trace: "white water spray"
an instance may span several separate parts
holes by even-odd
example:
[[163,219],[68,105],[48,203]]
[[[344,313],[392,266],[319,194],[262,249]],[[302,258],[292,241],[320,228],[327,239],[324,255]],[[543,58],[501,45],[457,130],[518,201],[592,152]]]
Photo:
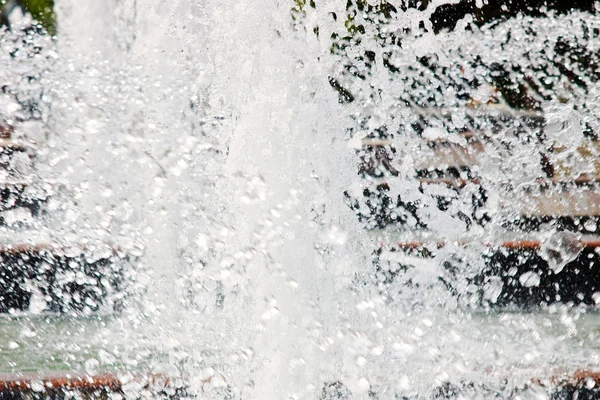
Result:
[[[374,52],[375,65],[366,81],[344,73],[348,58],[374,44],[366,40],[344,55],[332,54],[330,36],[344,23],[345,2],[330,5],[339,22],[321,9],[307,14],[307,32],[293,29],[288,1],[212,2],[81,1],[57,0],[60,34],[57,45],[57,62],[48,74],[53,93],[45,161],[77,190],[81,224],[103,238],[114,235],[145,245],[144,266],[138,272],[139,295],[110,328],[127,327],[120,344],[154,369],[187,378],[193,391],[221,399],[225,392],[246,399],[319,398],[328,388],[351,392],[355,398],[407,396],[425,397],[444,382],[501,382],[509,375],[514,379],[503,387],[517,387],[544,368],[575,355],[566,339],[576,336],[577,311],[562,306],[549,310],[558,317],[513,314],[479,315],[468,310],[470,300],[453,296],[440,281],[448,277],[441,264],[449,261],[476,271],[481,246],[443,249],[435,260],[408,260],[416,266],[383,291],[370,260],[375,235],[365,232],[344,203],[344,190],[359,193],[367,186],[356,176],[355,155],[350,145],[384,126],[390,131],[409,130],[419,117],[398,105],[397,97],[427,98],[431,92],[397,79],[381,66],[385,56],[409,76],[425,75],[433,85],[438,107],[459,108],[455,94],[444,92],[447,83],[414,61],[416,57],[433,56],[451,70],[464,61],[463,42],[471,43],[471,51],[500,61],[503,56],[492,50],[506,39],[499,31],[461,29],[449,34],[417,33],[420,19],[432,13],[400,12],[389,29],[412,28],[404,47],[389,57],[384,48]],[[396,139],[402,143],[399,180],[390,184],[390,192],[424,203],[422,212],[436,234],[452,242],[466,233],[466,225],[456,217],[463,204],[444,212],[436,208],[433,190],[421,194],[411,175],[421,153],[419,141],[407,134]],[[357,96],[353,105],[342,105],[329,83],[330,76],[336,76]],[[483,166],[483,177],[491,182],[507,173]],[[433,140],[448,127],[441,124],[423,131]],[[515,38],[513,59],[531,49]],[[518,21],[510,26],[518,35],[531,21]],[[458,279],[459,294],[471,293],[466,281]],[[480,102],[491,97],[483,89],[476,92]],[[457,127],[469,118],[461,114],[452,121]],[[487,297],[497,296],[497,288],[490,282]],[[592,349],[589,364],[598,365],[599,357]],[[460,74],[476,76],[482,72],[465,68]],[[546,26],[545,37],[556,39],[554,29]],[[510,176],[515,180],[527,175],[520,169]],[[532,145],[517,154],[532,153],[539,149]],[[551,104],[560,120],[560,104]],[[467,261],[456,261],[456,251]],[[318,25],[319,38],[310,30]]]

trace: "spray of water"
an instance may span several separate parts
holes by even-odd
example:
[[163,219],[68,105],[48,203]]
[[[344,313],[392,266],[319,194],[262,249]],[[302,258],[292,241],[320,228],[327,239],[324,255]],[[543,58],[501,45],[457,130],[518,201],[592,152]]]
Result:
[[[583,309],[555,305],[540,314],[490,312],[483,304],[494,304],[502,291],[502,282],[490,277],[481,288],[472,283],[483,267],[481,240],[493,238],[515,214],[505,187],[523,187],[543,173],[538,158],[548,147],[531,139],[540,132],[534,115],[516,111],[509,121],[502,118],[508,96],[495,92],[494,78],[515,79],[528,75],[535,109],[546,113],[546,135],[568,150],[548,156],[568,167],[582,160],[572,151],[584,141],[582,132],[595,127],[596,84],[582,73],[583,84],[568,83],[552,71],[563,53],[540,52],[540,43],[584,43],[589,53],[597,53],[597,17],[582,13],[534,19],[520,18],[479,29],[468,15],[452,30],[435,34],[429,19],[441,2],[433,2],[423,10],[399,7],[394,13],[370,14],[341,2],[315,5],[284,1],[223,1],[57,0],[58,39],[43,39],[41,54],[26,66],[42,72],[34,88],[15,81],[16,92],[43,90],[40,100],[41,120],[28,125],[24,135],[38,141],[38,176],[69,182],[72,203],[51,226],[63,236],[117,241],[130,252],[144,247],[142,262],[133,268],[128,298],[122,313],[102,321],[95,336],[101,355],[87,355],[83,365],[93,371],[98,365],[162,372],[185,379],[190,391],[206,398],[426,398],[472,382],[467,397],[484,398],[494,391],[510,397],[534,376],[549,377],[559,365],[567,371],[584,359],[587,365],[598,365],[596,335],[577,336]],[[489,131],[495,141],[479,159],[479,179],[489,186],[485,206],[473,214],[473,198],[480,195],[475,184],[458,193],[438,184],[421,189],[414,171],[432,157],[424,140],[464,141],[458,134],[467,130]],[[382,207],[386,223],[372,216],[376,199],[365,205],[364,193],[382,183],[380,178],[359,176],[357,151],[365,139],[392,141],[396,151],[392,167],[396,178],[385,181],[388,198],[401,198],[404,206]],[[374,253],[379,244],[414,236],[449,242],[429,260],[397,252]],[[520,278],[522,286],[535,287],[540,278],[532,274]],[[472,105],[496,104],[491,117]],[[559,247],[561,241],[551,237],[544,249]],[[471,237],[478,240],[467,246],[458,244]],[[2,60],[14,69],[15,57]]]

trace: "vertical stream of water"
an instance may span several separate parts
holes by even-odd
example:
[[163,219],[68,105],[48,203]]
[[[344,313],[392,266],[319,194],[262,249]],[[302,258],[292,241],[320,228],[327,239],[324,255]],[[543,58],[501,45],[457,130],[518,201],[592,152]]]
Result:
[[[509,313],[495,316],[474,312],[466,269],[455,281],[459,296],[447,289],[447,263],[459,252],[464,265],[476,271],[483,246],[461,247],[451,243],[437,259],[412,261],[415,265],[383,291],[371,257],[379,241],[391,240],[387,232],[368,232],[345,202],[344,192],[363,194],[366,185],[357,175],[356,149],[371,132],[398,131],[397,180],[389,183],[389,192],[422,203],[420,214],[432,226],[431,233],[455,243],[469,231],[460,214],[469,202],[442,210],[435,206],[434,195],[420,192],[413,173],[419,157],[421,138],[410,134],[419,120],[406,105],[419,96],[442,108],[465,109],[445,77],[485,76],[464,53],[466,42],[473,53],[500,62],[503,56],[516,60],[536,46],[518,37],[535,22],[519,20],[508,23],[513,31],[468,28],[468,17],[451,33],[422,32],[420,22],[429,17],[439,1],[421,13],[409,8],[388,21],[387,30],[401,36],[404,44],[393,51],[366,38],[336,53],[334,35],[344,23],[346,1],[335,2],[306,13],[302,28],[293,23],[290,0],[176,0],[56,0],[60,34],[56,43],[56,62],[46,74],[51,106],[43,158],[48,166],[44,172],[68,181],[77,195],[77,217],[66,225],[71,232],[83,226],[101,239],[117,237],[122,243],[144,244],[143,266],[136,270],[134,295],[122,315],[116,316],[107,329],[124,329],[117,341],[131,358],[162,372],[185,377],[194,391],[208,398],[281,399],[334,399],[327,392],[351,393],[355,399],[427,398],[433,389],[447,382],[501,382],[509,373],[517,386],[531,378],[538,365],[557,364],[559,357],[545,352],[548,348],[562,349],[570,331],[559,337],[546,328],[549,320]],[[551,310],[569,330],[579,313],[559,307]],[[333,76],[352,90],[356,101],[344,104],[333,83]],[[372,69],[366,58],[357,63],[357,72],[347,67],[347,62],[374,45]],[[448,71],[437,75],[421,66],[422,57],[433,57]],[[492,182],[506,173],[484,167],[481,175]],[[434,136],[448,127],[441,123],[418,134]],[[538,33],[553,41],[558,34],[547,24]],[[428,82],[433,94],[412,84],[416,76]],[[519,155],[527,161],[540,149],[527,146]],[[452,123],[461,126],[470,118],[458,112]],[[509,44],[515,49],[498,56],[496,49]],[[595,349],[591,349],[590,363],[598,363]],[[381,67],[392,62],[397,72]],[[481,228],[472,228],[480,235],[489,234]],[[563,17],[565,24],[578,18]]]

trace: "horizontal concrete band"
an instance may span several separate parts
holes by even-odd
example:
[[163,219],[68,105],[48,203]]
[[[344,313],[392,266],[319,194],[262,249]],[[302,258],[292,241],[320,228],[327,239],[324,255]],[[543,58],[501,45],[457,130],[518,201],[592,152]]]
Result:
[[[145,390],[152,389],[159,391],[168,387],[175,387],[174,381],[181,381],[177,379],[171,379],[166,376],[158,374],[150,374],[124,379],[109,373],[93,376],[68,373],[54,373],[45,375],[31,374],[22,374],[18,375],[0,374],[0,393],[27,393],[34,392],[38,393],[62,391],[99,391],[120,392],[126,384],[134,382],[139,385]],[[532,378],[530,382],[534,385],[551,387],[564,387],[581,388],[590,386],[590,382],[594,382],[597,389],[600,385],[600,372],[580,369],[572,374],[566,374],[558,376],[552,376],[546,379]],[[209,384],[210,378],[201,381]],[[180,383],[179,388],[185,386]]]
[[134,377],[120,377],[114,374],[86,375],[70,373],[50,373],[46,374],[0,374],[0,392],[11,392],[28,391],[41,392],[51,390],[101,390],[116,391],[121,390],[124,385],[131,382],[135,382],[140,384],[144,387],[154,386],[159,387],[166,387],[170,385],[171,381],[168,377],[157,374],[151,374]]
[[[415,249],[431,247],[442,248],[450,244],[463,247],[466,246],[476,244],[482,245],[486,247],[514,249],[525,249],[536,250],[542,247],[543,241],[537,240],[529,240],[525,239],[521,240],[510,240],[494,242],[474,241],[455,241],[451,242],[443,241],[403,241],[395,242],[390,246],[392,247],[408,249]],[[579,243],[583,248],[590,249],[594,249],[600,247],[600,238],[595,239],[590,239],[580,240]],[[381,247],[385,246],[381,243]]]

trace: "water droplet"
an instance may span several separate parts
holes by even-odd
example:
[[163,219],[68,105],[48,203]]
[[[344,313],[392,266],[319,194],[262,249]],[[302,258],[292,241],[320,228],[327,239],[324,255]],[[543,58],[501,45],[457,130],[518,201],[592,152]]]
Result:
[[424,139],[432,141],[444,138],[448,136],[447,132],[443,130],[438,128],[428,127],[423,131],[422,136]]
[[91,359],[86,360],[84,364],[84,367],[87,374],[93,375],[97,373],[100,364],[98,360],[94,358],[89,358]]
[[377,346],[379,347],[375,347],[371,350],[371,354],[375,356],[379,356],[383,354],[383,347]]
[[491,277],[486,283],[484,287],[484,296],[483,294],[484,299],[490,301],[491,303],[495,303],[502,292],[503,288],[503,280],[499,277]]
[[327,232],[326,237],[327,241],[333,244],[338,245],[342,245],[346,243],[347,239],[347,233],[342,230],[337,226],[332,226]]
[[28,338],[31,338],[36,336],[37,334],[35,328],[32,326],[25,326],[21,331],[21,336]]
[[596,385],[596,383],[594,379],[590,377],[587,377],[585,381],[585,385],[586,389],[593,389]]
[[278,315],[279,315],[279,311],[278,308],[274,307],[269,310],[265,311],[261,316],[261,320],[269,320],[273,318]]
[[398,389],[405,391],[409,390],[410,388],[410,381],[407,375],[403,375],[400,379],[398,383]]
[[363,392],[363,393],[369,390],[370,386],[370,382],[365,378],[363,377],[362,379],[361,377],[357,383],[357,388],[356,388],[358,392]]
[[555,273],[559,273],[568,263],[576,259],[582,250],[583,247],[580,241],[580,236],[574,233],[565,231],[556,233],[544,242],[540,250],[540,256],[547,261],[549,266]]
[[43,392],[45,388],[43,382],[35,380],[37,381],[31,381],[30,386],[31,390],[35,392]]
[[29,310],[30,313],[36,315],[41,313],[46,309],[47,303],[45,299],[43,294],[38,290],[33,290],[30,301]]
[[524,273],[519,277],[519,281],[522,286],[527,287],[535,287],[539,285],[540,283],[540,275],[537,273],[533,271],[529,271]]
[[113,364],[116,360],[116,358],[111,354],[103,349],[101,349],[98,354],[100,361],[101,364],[105,365],[109,364]]
[[584,227],[586,231],[591,232],[595,232],[597,228],[597,225],[595,221],[591,219],[584,221]]

